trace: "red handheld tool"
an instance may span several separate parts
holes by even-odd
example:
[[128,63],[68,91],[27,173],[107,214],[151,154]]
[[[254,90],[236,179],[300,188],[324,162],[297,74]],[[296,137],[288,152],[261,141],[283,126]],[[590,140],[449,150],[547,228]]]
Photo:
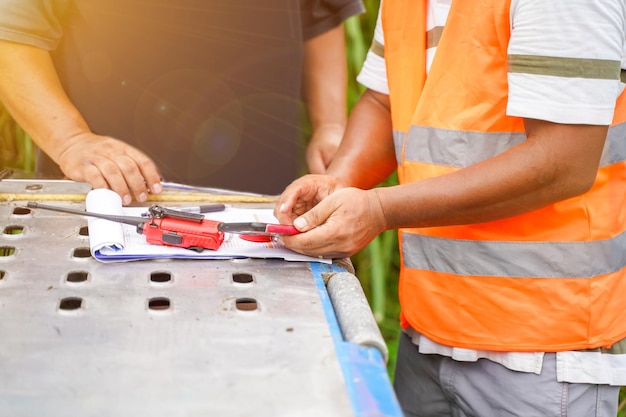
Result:
[[218,229],[218,225],[222,222],[205,219],[203,215],[192,213],[180,212],[155,206],[150,207],[150,218],[140,217],[112,215],[83,211],[60,207],[45,205],[33,202],[27,202],[27,208],[38,208],[104,219],[120,223],[133,225],[137,227],[137,232],[146,236],[146,242],[153,244],[180,247],[200,251],[204,249],[218,250],[224,239],[224,233]]
[[[224,241],[225,233],[239,234],[242,239],[257,242],[266,242],[271,241],[273,237],[281,234],[290,235],[300,233],[294,226],[256,222],[228,223],[206,219],[200,214],[165,208],[155,205],[149,208],[148,217],[139,217],[103,214],[41,204],[34,202],[28,202],[27,207],[44,209],[98,218],[136,226],[138,233],[144,235],[148,243],[160,245],[172,246],[201,251],[205,249],[217,250]],[[222,211],[225,206],[221,205]]]

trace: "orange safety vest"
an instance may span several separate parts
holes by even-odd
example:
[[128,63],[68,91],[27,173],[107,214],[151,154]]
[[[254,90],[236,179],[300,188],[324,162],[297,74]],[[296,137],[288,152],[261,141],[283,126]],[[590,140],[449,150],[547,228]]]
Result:
[[[399,292],[402,326],[409,326],[438,343],[456,347],[502,351],[558,351],[608,347],[626,336],[626,95],[619,96],[596,181],[589,192],[528,213],[496,221],[460,226],[400,229],[401,262]],[[386,61],[400,184],[449,173],[498,154],[526,139],[522,118],[506,116],[507,92],[507,48],[510,36],[510,0],[453,1],[446,25],[439,41],[436,56],[426,78],[426,0],[395,0],[383,2],[382,20],[385,37],[384,55]]]

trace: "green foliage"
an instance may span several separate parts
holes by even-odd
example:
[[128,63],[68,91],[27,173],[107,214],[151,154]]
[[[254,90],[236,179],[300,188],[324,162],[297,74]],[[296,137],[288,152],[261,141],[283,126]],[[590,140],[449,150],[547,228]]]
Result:
[[33,143],[23,130],[11,117],[0,102],[0,168],[11,168],[26,175],[34,173],[35,161],[35,152]]
[[348,108],[352,108],[364,90],[364,87],[356,82],[356,77],[361,69],[363,63],[372,41],[380,0],[363,0],[366,8],[366,13],[350,18],[345,23],[346,42],[348,65]]

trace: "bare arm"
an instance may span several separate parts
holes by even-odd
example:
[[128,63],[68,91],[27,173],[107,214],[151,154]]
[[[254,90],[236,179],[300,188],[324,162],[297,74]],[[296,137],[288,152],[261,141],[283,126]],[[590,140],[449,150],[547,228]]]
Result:
[[296,221],[296,225],[302,232],[316,227],[311,232],[294,237],[285,237],[285,243],[297,252],[334,257],[342,257],[360,250],[385,228],[384,219],[376,194],[352,187],[367,189],[377,185],[391,174],[397,166],[392,135],[388,96],[367,89],[353,110],[341,146],[326,175],[309,175],[298,179],[288,186],[277,200],[274,212],[281,223],[290,224]]
[[303,91],[312,130],[312,136],[306,154],[306,159],[309,172],[316,174],[324,173],[341,142],[347,119],[346,97],[347,79],[347,65],[343,24],[332,29],[305,42],[304,47],[303,78]]
[[0,99],[15,119],[33,139],[36,144],[58,164],[69,179],[88,182],[95,188],[110,188],[121,195],[125,204],[131,203],[131,193],[141,202],[147,198],[147,183],[153,193],[160,192],[160,177],[155,165],[146,155],[121,141],[92,133],[80,113],[70,101],[60,83],[48,52],[39,48],[0,40]]
[[[392,162],[389,157],[391,139],[382,126],[390,127],[390,123],[383,110],[387,102],[376,93],[368,92],[358,104],[364,108],[353,111],[346,134],[339,152],[328,171],[332,176],[316,177],[308,181],[306,176],[290,185],[279,199],[276,212],[280,220],[292,221],[303,234],[283,238],[287,247],[299,252],[316,256],[337,257],[350,256],[363,248],[382,230],[404,227],[425,227],[476,223],[501,219],[537,209],[558,201],[578,195],[588,190],[594,182],[607,131],[607,126],[567,125],[529,119],[525,120],[527,141],[495,157],[450,174],[398,186],[365,190],[351,187],[371,187],[379,178],[373,170],[378,166],[382,173],[389,169]],[[366,122],[372,122],[382,130],[373,130]],[[367,148],[374,161],[367,162]],[[378,122],[373,122],[372,117],[380,118]]]
[[391,127],[388,96],[367,89],[355,106],[351,115],[344,139],[337,153],[325,175],[308,175],[296,180],[281,194],[276,204],[276,215],[281,222],[290,223],[298,216],[303,214],[339,188],[352,187],[367,189],[375,186],[384,180],[397,166],[394,149]]
[[558,124],[545,121],[526,119],[525,123],[528,139],[523,143],[498,156],[448,175],[391,188],[376,190],[384,210],[386,229],[411,226],[417,227],[477,223],[509,217],[543,207],[549,204],[581,194],[589,189],[594,182],[607,131],[607,126],[573,125]]
[[350,117],[344,138],[336,155],[326,173],[336,178],[345,186],[356,187],[365,189],[374,187],[386,179],[397,167],[397,163],[393,141],[389,99],[387,95],[370,90],[366,90],[355,106]]

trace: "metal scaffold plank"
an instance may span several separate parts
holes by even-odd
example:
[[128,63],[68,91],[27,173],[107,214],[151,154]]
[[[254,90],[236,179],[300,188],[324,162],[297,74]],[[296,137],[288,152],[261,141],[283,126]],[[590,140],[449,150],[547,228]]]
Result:
[[[21,200],[0,203],[1,234],[0,239],[0,332],[3,336],[3,348],[0,352],[0,416],[118,416],[139,415],[162,416],[321,416],[400,415],[386,377],[376,376],[375,401],[366,404],[354,396],[355,387],[368,386],[353,379],[361,370],[385,373],[384,361],[378,350],[343,342],[323,286],[322,274],[346,270],[335,265],[265,259],[195,260],[165,260],[101,263],[90,256],[86,218],[56,213],[32,213]],[[83,202],[61,201],[64,206],[83,209]],[[368,362],[367,367],[344,361]]]

